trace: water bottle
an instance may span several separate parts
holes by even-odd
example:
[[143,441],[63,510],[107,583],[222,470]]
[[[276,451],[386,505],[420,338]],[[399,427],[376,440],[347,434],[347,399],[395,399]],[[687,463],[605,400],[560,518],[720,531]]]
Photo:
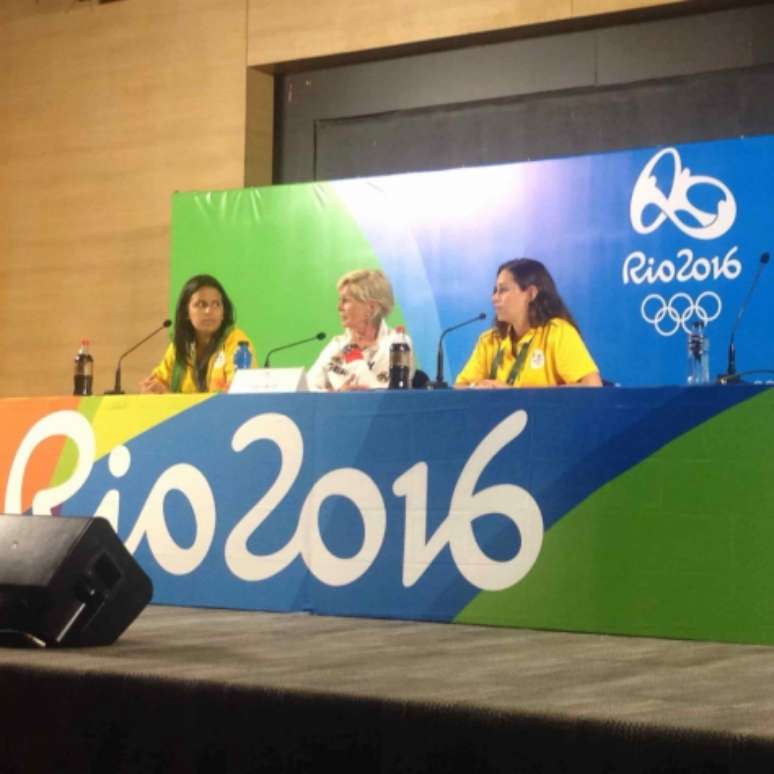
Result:
[[390,347],[389,356],[389,389],[410,389],[410,368],[411,352],[407,337],[403,326],[396,326],[395,333]]
[[709,366],[709,339],[704,333],[704,325],[701,321],[697,320],[692,323],[691,330],[688,336],[688,377],[687,381],[689,385],[705,385],[710,383]]
[[233,362],[236,369],[248,369],[251,367],[252,357],[249,347],[249,341],[238,341],[238,347],[234,354]]
[[92,394],[93,376],[93,359],[89,351],[89,339],[82,339],[79,350],[74,360],[74,387],[73,394],[77,396],[88,396]]

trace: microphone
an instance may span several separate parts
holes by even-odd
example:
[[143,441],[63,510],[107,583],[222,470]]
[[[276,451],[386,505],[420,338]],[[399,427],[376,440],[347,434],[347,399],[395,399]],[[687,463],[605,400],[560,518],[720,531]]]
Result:
[[161,325],[121,355],[118,361],[115,374],[114,386],[112,390],[106,391],[105,395],[119,395],[124,394],[121,385],[121,365],[124,358],[162,330],[170,327],[172,323],[171,319],[166,319]]
[[737,383],[740,381],[740,375],[737,373],[735,365],[736,352],[735,343],[735,334],[758,282],[764,266],[769,262],[770,256],[768,252],[764,252],[760,258],[758,266],[752,282],[747,294],[740,308],[732,329],[728,350],[727,372],[718,376],[718,382],[722,384]]
[[279,351],[317,340],[322,340],[326,338],[326,333],[320,332],[311,337],[280,346],[270,350],[266,356],[263,365],[264,368],[268,368],[270,364],[270,359],[271,355]]
[[443,380],[444,361],[442,344],[444,339],[447,334],[455,330],[486,318],[486,314],[482,312],[474,317],[465,321],[445,329],[442,333],[439,340],[437,355],[437,363],[436,380],[430,385],[432,389],[444,389],[448,388],[448,384]]

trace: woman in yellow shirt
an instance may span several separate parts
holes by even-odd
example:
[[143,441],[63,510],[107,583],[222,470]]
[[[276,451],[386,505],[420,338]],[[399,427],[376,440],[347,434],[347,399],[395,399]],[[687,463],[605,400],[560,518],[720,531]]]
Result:
[[469,360],[457,378],[456,387],[506,388],[511,387],[537,387],[563,385],[602,386],[599,370],[588,352],[572,316],[559,295],[552,277],[541,262],[527,258],[520,258],[502,264],[498,270],[493,299],[496,320],[493,328],[481,335]]
[[146,379],[139,384],[142,393],[161,393],[174,392],[187,393],[224,391],[230,385],[234,371],[234,355],[241,341],[246,341],[255,363],[255,353],[247,335],[235,326],[234,307],[223,286],[211,275],[196,275],[186,282],[179,296],[176,308],[173,340],[169,345],[161,362]]

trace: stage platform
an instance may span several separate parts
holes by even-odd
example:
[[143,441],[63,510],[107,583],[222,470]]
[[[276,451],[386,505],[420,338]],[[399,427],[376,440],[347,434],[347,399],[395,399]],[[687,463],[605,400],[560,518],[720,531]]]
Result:
[[771,647],[550,632],[414,622],[149,606],[116,644],[108,647],[67,650],[0,649],[0,770],[16,772],[96,772],[313,771],[331,766],[364,772],[659,771],[771,771],[774,767],[774,651]]

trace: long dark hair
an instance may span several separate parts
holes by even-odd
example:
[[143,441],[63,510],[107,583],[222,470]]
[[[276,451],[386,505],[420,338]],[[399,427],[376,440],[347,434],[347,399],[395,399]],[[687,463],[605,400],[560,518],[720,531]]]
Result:
[[201,274],[191,278],[186,282],[181,291],[177,302],[175,314],[174,331],[175,361],[184,369],[189,361],[191,347],[195,340],[195,332],[188,315],[188,306],[192,296],[201,288],[208,287],[215,289],[220,293],[223,305],[223,319],[221,325],[204,353],[198,353],[206,363],[216,350],[227,331],[235,324],[235,313],[234,306],[220,282],[211,275]]
[[[536,297],[529,303],[528,312],[528,319],[531,327],[538,327],[546,324],[553,318],[560,318],[568,322],[579,331],[578,325],[559,294],[553,279],[544,265],[539,261],[529,258],[518,258],[506,262],[498,267],[497,276],[503,271],[507,270],[511,275],[513,279],[523,291],[534,285],[538,291]],[[503,321],[495,320],[495,327],[502,338],[507,336],[509,324]]]

